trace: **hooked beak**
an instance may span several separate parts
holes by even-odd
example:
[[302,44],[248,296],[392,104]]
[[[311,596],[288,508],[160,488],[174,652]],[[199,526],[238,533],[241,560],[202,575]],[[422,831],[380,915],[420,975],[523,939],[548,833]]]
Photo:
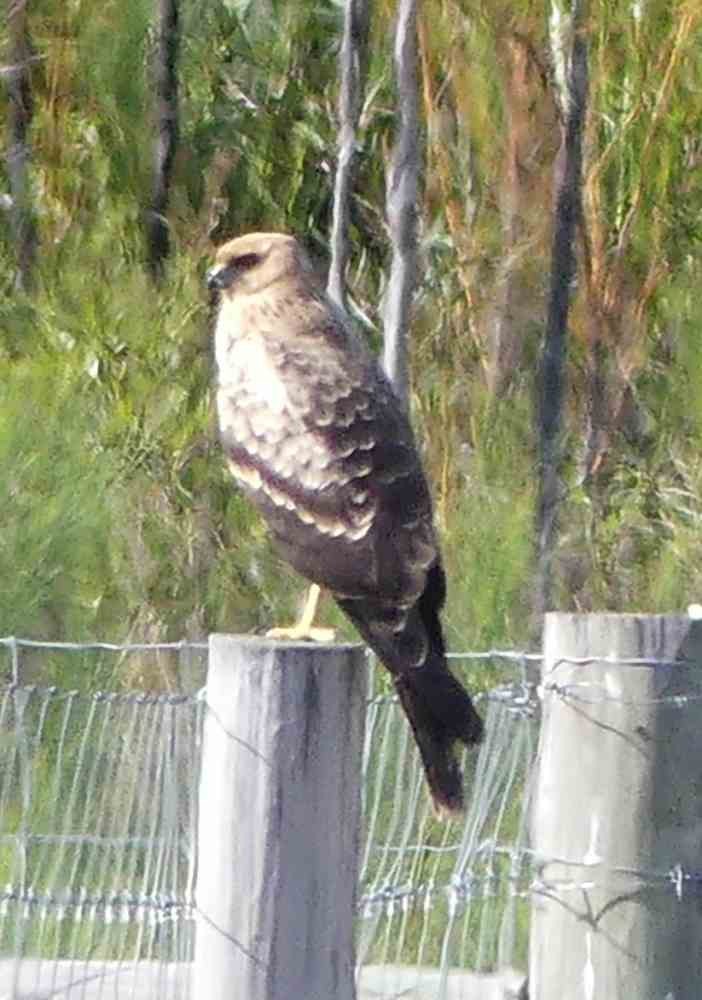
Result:
[[228,285],[226,268],[223,268],[219,266],[212,266],[206,273],[206,284],[208,289],[213,290],[222,290]]

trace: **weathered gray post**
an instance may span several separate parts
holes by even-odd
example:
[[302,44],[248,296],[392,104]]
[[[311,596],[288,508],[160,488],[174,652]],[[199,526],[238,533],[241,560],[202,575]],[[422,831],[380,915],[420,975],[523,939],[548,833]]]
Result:
[[360,828],[360,791],[367,669],[362,647],[279,642],[250,637],[214,635],[210,637],[206,712],[199,798],[196,944],[193,974],[193,1000],[354,1000],[353,932]]
[[684,697],[702,692],[702,622],[682,616],[548,614],[544,623],[543,712],[532,828],[533,846],[542,863],[541,890],[534,898],[530,945],[529,1000],[698,1000],[702,986],[702,911],[697,883],[683,875],[702,871],[702,702]]

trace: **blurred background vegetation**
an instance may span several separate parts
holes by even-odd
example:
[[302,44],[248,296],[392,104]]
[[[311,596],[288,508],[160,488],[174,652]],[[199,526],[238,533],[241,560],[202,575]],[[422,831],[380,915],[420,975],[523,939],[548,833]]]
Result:
[[[339,3],[230,0],[180,3],[179,97],[180,137],[174,159],[168,220],[171,253],[159,282],[148,267],[144,219],[150,196],[154,130],[153,67],[156,5],[150,0],[37,0],[25,6],[21,40],[31,57],[28,194],[37,240],[30,282],[19,282],[9,158],[0,165],[0,633],[48,639],[156,640],[204,637],[209,631],[259,630],[294,613],[302,588],[277,560],[262,525],[233,488],[218,451],[212,407],[212,306],[201,284],[214,244],[246,230],[284,229],[300,234],[323,263],[327,256],[336,150],[337,61],[343,10]],[[695,0],[592,1],[587,26],[591,79],[568,369],[567,463],[557,558],[557,606],[563,610],[674,610],[702,597],[702,283],[702,6]],[[420,11],[419,37],[425,157],[421,212],[421,277],[412,336],[412,407],[434,488],[450,581],[447,627],[453,649],[522,644],[529,639],[536,479],[535,376],[544,326],[554,183],[562,132],[566,9],[554,0],[427,0]],[[378,348],[388,259],[384,182],[396,118],[390,51],[394,5],[374,4],[351,233],[352,253],[348,282],[355,313]],[[9,16],[2,29],[2,101],[7,112],[18,28]]]

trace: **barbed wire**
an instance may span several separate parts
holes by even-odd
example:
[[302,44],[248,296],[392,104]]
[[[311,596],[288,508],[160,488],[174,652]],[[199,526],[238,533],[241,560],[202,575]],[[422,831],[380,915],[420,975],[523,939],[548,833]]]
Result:
[[[604,686],[584,683],[576,683],[564,685],[557,684],[537,685],[537,693],[540,697],[546,692],[552,692],[567,700],[591,705],[606,703],[637,707],[664,705],[681,708],[697,704],[702,701],[702,691],[688,694],[675,694],[653,697],[631,698],[611,694]],[[587,696],[580,693],[587,692]]]
[[[451,907],[500,893],[505,887],[514,896],[525,897],[535,894],[561,895],[612,889],[612,877],[623,878],[639,887],[654,888],[672,891],[679,903],[691,890],[696,897],[702,889],[702,872],[686,869],[679,863],[666,870],[650,870],[553,858],[541,858],[531,849],[523,847],[516,851],[512,847],[497,844],[491,848],[491,857],[496,854],[508,856],[513,870],[506,872],[491,870],[480,872],[471,871],[444,884],[437,884],[431,881],[414,885],[386,885],[361,896],[357,904],[359,914],[366,917],[377,912],[377,907],[390,908],[397,904],[404,908],[443,896]],[[194,900],[166,893],[152,895],[125,891],[95,895],[83,887],[75,891],[45,892],[8,885],[0,890],[0,916],[4,914],[8,903],[17,903],[24,907],[55,911],[58,919],[66,918],[70,911],[76,920],[81,917],[109,921],[157,920],[194,917],[198,909]],[[575,868],[599,869],[600,879],[543,878],[543,869],[554,864]],[[523,871],[525,861],[538,870],[536,875]]]
[[[185,650],[208,651],[209,643],[205,640],[183,640],[143,643],[135,642],[117,643],[97,641],[74,642],[54,640],[38,640],[13,636],[0,636],[0,645],[9,648],[23,648],[55,649],[59,651],[103,651],[118,652],[165,651],[181,651]],[[476,660],[501,659],[524,662],[540,662],[543,657],[540,653],[512,650],[489,649],[484,651],[449,652],[446,658]]]
[[155,895],[135,893],[126,891],[96,895],[91,893],[85,888],[80,888],[75,892],[66,891],[57,893],[36,891],[31,887],[24,890],[10,886],[0,889],[0,915],[4,915],[8,903],[20,904],[29,913],[32,909],[54,911],[57,919],[66,919],[71,915],[73,919],[87,918],[100,919],[106,922],[161,921],[176,917],[188,919],[194,916],[195,906],[193,902],[165,893]]
[[205,641],[182,640],[171,642],[157,642],[153,643],[139,642],[117,643],[99,641],[73,642],[50,640],[37,640],[12,636],[0,636],[0,648],[7,648],[10,652],[12,680],[15,685],[20,685],[20,649],[31,649],[62,652],[96,652],[101,651],[122,654],[130,654],[142,652],[182,652],[189,651],[206,652],[209,644]]
[[185,640],[144,643],[135,642],[117,643],[98,641],[74,642],[51,640],[37,640],[12,636],[0,637],[0,646],[11,648],[23,648],[54,649],[58,651],[98,651],[102,650],[111,652],[172,651],[192,650],[207,651],[209,645],[207,641],[197,640]]
[[[506,889],[512,897],[525,898],[535,895],[559,896],[613,890],[611,876],[624,877],[638,888],[657,889],[672,892],[679,903],[692,891],[696,898],[702,890],[702,872],[688,871],[678,864],[665,871],[652,871],[614,866],[602,866],[610,879],[546,879],[521,871],[472,873],[453,879],[447,884],[423,883],[412,886],[388,885],[361,896],[357,904],[358,914],[364,918],[378,915],[378,907],[390,914],[398,903],[402,910],[427,903],[439,897],[443,898],[451,909],[491,896],[499,895]],[[27,914],[32,910],[53,911],[57,919],[92,920],[128,923],[194,918],[199,909],[194,901],[167,894],[152,895],[125,892],[97,895],[89,893],[87,889],[61,893],[41,892],[9,885],[0,890],[0,916],[4,916],[9,903],[21,904]],[[531,852],[525,850],[516,855],[505,847],[513,862],[528,858]],[[575,867],[588,867],[576,862],[569,862]],[[623,886],[617,885],[617,895],[621,894]],[[548,859],[547,864],[556,863],[554,859]]]
[[[444,896],[449,900],[466,902],[472,899],[481,898],[487,893],[499,893],[505,886],[515,895],[581,893],[612,889],[613,880],[626,880],[640,887],[671,890],[679,902],[692,891],[696,897],[702,890],[702,872],[676,863],[667,868],[646,869],[619,865],[610,865],[603,861],[592,862],[544,855],[525,845],[518,846],[486,841],[471,853],[472,869],[444,884],[425,883],[410,887],[387,885],[360,897],[359,908],[399,902],[404,905],[431,896]],[[383,845],[377,849],[389,852],[454,853],[460,849],[460,845],[442,848],[428,845],[396,846]],[[578,879],[574,877],[548,878],[544,874],[548,866],[591,871],[591,876]],[[503,857],[510,862],[510,871],[495,871],[489,866],[495,857]],[[487,860],[487,871],[479,872],[474,870],[484,856]]]
[[[104,651],[122,653],[172,651],[176,652],[187,651],[208,652],[210,643],[206,640],[182,640],[147,642],[123,642],[87,641],[77,642],[54,640],[39,640],[14,636],[0,636],[0,647],[11,649],[32,648],[61,651]],[[695,666],[697,661],[682,657],[675,658],[598,656],[559,656],[549,667],[550,672],[564,665],[585,666],[594,664],[620,666],[668,667]],[[519,664],[542,664],[544,657],[542,652],[515,649],[489,648],[485,650],[471,650],[448,652],[446,658],[468,661],[487,661],[496,659]]]
[[[498,817],[494,835],[472,840],[456,823],[440,842],[421,843],[422,819],[414,799],[404,827],[389,814],[387,836],[370,845],[370,858],[378,858],[378,879],[373,875],[358,901],[359,917],[374,920],[429,908],[440,900],[453,917],[480,900],[549,896],[568,906],[573,895],[601,891],[620,896],[623,884],[673,894],[679,903],[702,894],[702,872],[675,860],[653,868],[624,867],[597,861],[542,856],[525,843],[527,824],[522,825],[515,841],[507,844]],[[587,682],[559,683],[556,673],[561,666],[679,667],[689,661],[650,658],[582,657],[560,658],[539,683],[529,679],[529,671],[543,659],[537,651],[495,649],[450,653],[451,659],[477,665],[496,660],[516,668],[517,678],[475,695],[496,713],[488,732],[488,746],[475,773],[476,799],[472,815],[476,832],[485,824],[496,799],[514,793],[515,771],[509,761],[515,732],[532,732],[540,701],[547,695],[578,700],[682,707],[702,701],[702,690],[636,699],[614,694],[602,684]],[[194,651],[206,654],[208,642],[188,640],[148,643],[61,642],[0,636],[0,647],[8,650],[13,666],[13,679],[5,688],[5,695],[22,691],[30,700],[35,693],[52,702],[83,698],[96,706],[131,706],[129,719],[140,717],[140,705],[148,709],[152,736],[142,735],[144,750],[158,761],[156,738],[167,706],[201,706],[181,748],[191,772],[197,765],[197,736],[206,705],[203,691],[192,694],[141,691],[87,692],[19,683],[22,649],[127,654]],[[192,899],[190,877],[181,876],[182,891],[164,884],[160,892],[140,892],[137,886],[121,892],[107,886],[100,893],[82,888],[44,891],[36,880],[19,882],[12,875],[0,893],[0,917],[11,907],[89,923],[158,923],[170,920],[190,921],[198,911]],[[103,836],[99,831],[73,832],[68,823],[64,833],[34,832],[25,826],[0,834],[0,843],[17,845],[19,854],[56,845],[79,851],[84,845],[108,860],[91,862],[95,871],[109,868],[109,850],[145,850],[154,856],[176,847],[173,858],[180,854],[180,826],[161,837],[154,818],[153,836]],[[532,749],[521,749],[520,764],[527,810],[536,752]],[[384,713],[388,705],[394,717],[395,696],[380,694],[368,700],[368,711]],[[18,741],[18,778],[27,781],[27,749],[26,736]],[[396,751],[387,749],[382,727],[377,723],[381,758],[387,758],[392,776]],[[77,765],[88,771],[90,758],[84,733]],[[37,736],[32,745],[39,746],[45,709],[42,702],[37,707]],[[449,879],[434,866],[444,858],[454,870]],[[104,722],[93,721],[94,733],[102,735]],[[19,711],[8,731],[21,724]],[[186,851],[193,845],[186,835],[183,841]],[[148,796],[140,808],[149,809]],[[137,873],[137,860],[129,863]],[[511,717],[514,723],[497,722]]]
[[[527,667],[543,663],[543,653],[533,651],[490,648],[482,651],[460,651],[448,653],[446,659],[476,664],[499,660],[522,668],[522,680],[498,686],[487,692],[476,692],[473,697],[478,703],[494,700],[502,702],[516,712],[532,715],[545,693],[554,693],[566,699],[586,704],[607,702],[630,706],[670,705],[681,709],[702,702],[702,688],[690,692],[639,698],[629,698],[613,694],[602,685],[590,682],[561,683],[551,680],[533,681],[527,675]],[[12,686],[30,691],[34,689],[59,693],[59,688],[22,684],[20,678],[20,650],[24,648],[63,652],[107,652],[119,654],[130,654],[156,652],[208,652],[209,642],[202,640],[182,640],[147,643],[143,642],[118,643],[97,641],[75,642],[30,639],[11,636],[0,636],[0,648],[9,649],[11,660]],[[676,659],[647,657],[585,656],[562,656],[548,666],[547,678],[564,666],[594,666],[665,668],[695,666],[695,662],[683,657]],[[205,695],[204,689],[194,694],[163,692],[93,692],[87,695],[95,699],[132,701],[150,703],[154,701],[172,704],[202,700]],[[369,704],[381,704],[398,700],[395,694],[389,692],[378,694],[369,699]],[[63,696],[86,696],[85,692],[75,689],[62,691]]]

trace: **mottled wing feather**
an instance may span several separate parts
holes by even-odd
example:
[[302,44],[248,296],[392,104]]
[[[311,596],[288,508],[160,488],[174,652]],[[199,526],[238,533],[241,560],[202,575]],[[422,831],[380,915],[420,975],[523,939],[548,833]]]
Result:
[[228,291],[220,306],[215,343],[219,375],[218,408],[223,442],[233,474],[268,522],[283,556],[302,574],[332,591],[341,607],[392,674],[395,688],[416,739],[435,806],[440,813],[460,810],[463,800],[461,771],[453,748],[457,739],[469,745],[481,739],[482,724],[468,694],[448,670],[439,615],[445,596],[445,582],[432,523],[431,501],[408,420],[372,356],[309,277],[309,267],[291,239],[282,236],[260,234],[233,240],[217,253]]
[[[416,603],[423,590],[428,568],[439,560],[432,522],[431,503],[410,426],[390,387],[368,352],[355,342],[350,350],[347,331],[327,315],[325,325],[291,338],[266,337],[268,371],[261,371],[257,382],[232,370],[219,389],[220,427],[231,470],[269,524],[283,554],[298,571],[343,598],[387,603],[390,618]],[[267,397],[259,384],[262,378],[285,384],[285,398]]]

